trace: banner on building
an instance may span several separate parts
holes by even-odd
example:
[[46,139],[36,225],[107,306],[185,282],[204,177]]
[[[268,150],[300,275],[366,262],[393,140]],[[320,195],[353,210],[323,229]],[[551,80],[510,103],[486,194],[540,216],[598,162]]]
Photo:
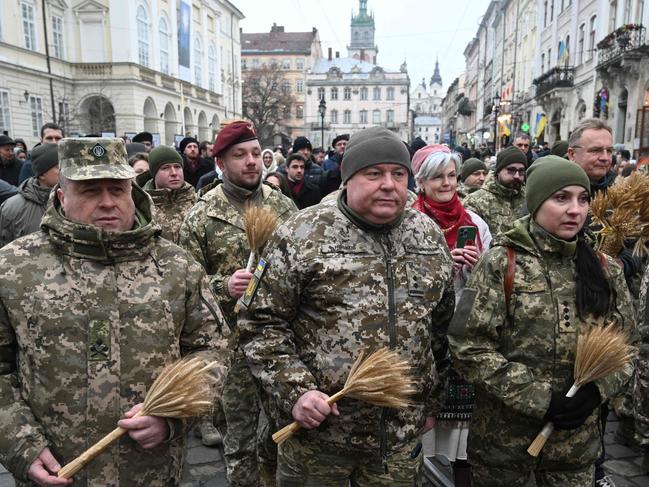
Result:
[[191,71],[191,42],[192,6],[190,0],[180,0],[180,4],[178,28],[178,50],[179,78],[188,82],[192,82]]

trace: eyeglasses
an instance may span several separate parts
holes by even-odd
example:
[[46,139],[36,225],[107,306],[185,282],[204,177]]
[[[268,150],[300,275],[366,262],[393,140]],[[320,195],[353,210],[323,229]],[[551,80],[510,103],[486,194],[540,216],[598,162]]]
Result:
[[517,175],[524,176],[526,175],[526,169],[517,169],[509,167],[508,167],[504,169],[509,175],[513,177]]
[[[586,151],[588,153],[594,155],[604,154],[609,155],[613,155],[614,149],[613,147],[595,147],[591,148],[587,148]],[[585,147],[579,146],[573,146],[573,150],[575,148],[583,148]]]

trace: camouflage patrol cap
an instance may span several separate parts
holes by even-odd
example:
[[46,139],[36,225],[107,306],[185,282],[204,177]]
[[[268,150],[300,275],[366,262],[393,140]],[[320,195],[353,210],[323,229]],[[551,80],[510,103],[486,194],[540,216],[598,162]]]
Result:
[[123,140],[118,138],[64,138],[58,146],[59,161],[60,171],[64,177],[71,180],[108,179],[133,179],[136,175],[132,167],[128,164],[126,150]]

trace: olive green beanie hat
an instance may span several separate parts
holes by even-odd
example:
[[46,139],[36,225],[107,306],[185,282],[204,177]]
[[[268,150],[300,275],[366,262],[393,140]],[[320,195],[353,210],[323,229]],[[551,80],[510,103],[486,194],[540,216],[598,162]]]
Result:
[[528,160],[526,154],[521,150],[517,147],[511,146],[502,150],[497,154],[496,159],[496,165],[495,172],[498,173],[498,172],[511,164],[518,163],[523,164],[527,167]]
[[463,182],[473,173],[479,170],[487,171],[487,167],[484,162],[476,158],[468,158],[462,165],[460,176],[461,181]]
[[411,168],[409,151],[396,134],[385,128],[379,127],[372,127],[353,134],[348,143],[343,158],[341,169],[343,183],[347,182],[354,174],[362,169],[375,165],[385,163],[402,165],[410,172]]
[[549,155],[536,160],[527,172],[526,197],[526,201],[529,212],[533,216],[541,205],[546,200],[554,193],[567,186],[575,185],[583,187],[590,192],[590,182],[586,174],[581,167],[577,164],[555,155]]
[[177,163],[184,167],[184,162],[181,156],[174,148],[166,146],[159,146],[152,150],[149,155],[149,171],[153,179],[161,166],[167,163]]

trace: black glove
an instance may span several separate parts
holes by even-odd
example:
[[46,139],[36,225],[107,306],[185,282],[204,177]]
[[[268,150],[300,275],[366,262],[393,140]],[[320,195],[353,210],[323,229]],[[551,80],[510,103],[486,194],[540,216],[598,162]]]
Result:
[[556,416],[564,411],[567,405],[570,398],[566,397],[565,393],[559,392],[552,392],[550,404],[544,417],[544,421],[553,421]]
[[586,420],[601,403],[601,397],[597,386],[591,382],[580,388],[572,398],[567,398],[567,402],[562,410],[558,411],[551,420],[557,429],[562,430],[571,430],[576,429],[583,425]]

